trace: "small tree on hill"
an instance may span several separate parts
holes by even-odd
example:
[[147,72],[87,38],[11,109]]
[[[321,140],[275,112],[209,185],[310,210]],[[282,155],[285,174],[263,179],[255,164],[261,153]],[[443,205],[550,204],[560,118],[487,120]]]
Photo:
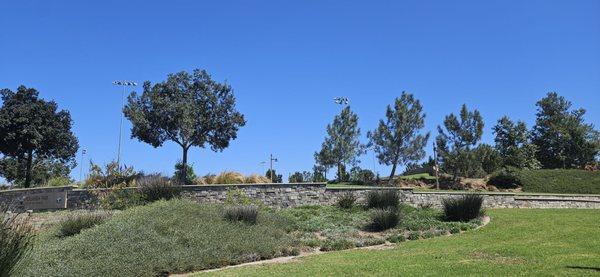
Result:
[[66,165],[70,168],[75,166],[75,155],[78,149],[78,140],[71,131],[72,123],[69,112],[64,110],[58,111],[57,104],[53,101],[45,101],[39,98],[37,90],[20,86],[16,92],[6,89],[0,90],[0,94],[3,103],[0,109],[0,153],[13,162],[19,172],[24,172],[24,176],[23,187],[30,187],[32,182],[32,172],[36,161],[51,161]]
[[[238,129],[246,124],[242,114],[236,110],[234,93],[230,85],[214,81],[206,71],[195,69],[192,74],[182,72],[168,75],[167,80],[153,85],[148,80],[144,84],[144,92],[138,96],[134,91],[128,98],[128,103],[124,109],[124,115],[134,124],[131,131],[132,136],[155,147],[159,147],[166,141],[173,141],[182,148],[182,159],[183,171],[187,170],[188,150],[193,146],[203,148],[208,145],[214,151],[221,151],[229,146],[230,141],[236,139]],[[188,176],[185,172],[180,176]]]
[[393,183],[397,165],[401,164],[405,165],[422,159],[425,155],[424,149],[429,137],[429,133],[422,135],[421,130],[424,126],[424,120],[425,116],[420,101],[414,98],[412,94],[402,92],[401,96],[395,100],[394,107],[388,105],[385,120],[380,120],[378,128],[372,132],[366,133],[377,154],[379,162],[392,167],[389,180],[390,184]]
[[461,109],[459,117],[453,114],[446,116],[444,120],[444,128],[438,125],[438,134],[436,141],[439,151],[439,156],[442,162],[444,169],[452,173],[454,181],[457,181],[458,175],[473,172],[473,168],[478,165],[475,162],[475,156],[472,149],[482,137],[484,124],[481,116],[478,110],[469,111],[464,104]]

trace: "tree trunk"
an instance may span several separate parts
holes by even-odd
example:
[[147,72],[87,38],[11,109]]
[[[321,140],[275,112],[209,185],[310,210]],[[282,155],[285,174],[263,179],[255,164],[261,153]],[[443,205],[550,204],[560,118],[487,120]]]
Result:
[[183,184],[187,185],[187,163],[188,147],[183,147],[182,167],[182,175],[180,178],[181,180],[179,181]]
[[31,149],[28,153],[26,164],[26,175],[24,187],[27,188],[29,188],[31,184],[31,174],[33,157],[32,156],[33,152]]
[[393,178],[394,178],[397,165],[396,161],[395,163],[394,161],[392,168],[390,176],[388,182],[389,185],[393,185]]
[[338,183],[341,183],[342,181],[342,163],[338,163],[337,167],[338,169]]

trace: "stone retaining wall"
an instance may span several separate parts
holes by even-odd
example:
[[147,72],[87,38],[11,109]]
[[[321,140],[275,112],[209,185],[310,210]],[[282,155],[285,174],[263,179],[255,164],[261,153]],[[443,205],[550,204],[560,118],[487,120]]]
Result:
[[[352,193],[357,197],[359,202],[364,202],[366,194],[373,190],[397,190],[400,196],[401,201],[413,206],[426,206],[441,207],[442,199],[457,197],[472,192],[448,191],[414,191],[409,188],[342,188],[328,189],[324,183],[304,183],[300,184],[258,184],[183,186],[182,197],[201,203],[223,203],[229,198],[244,195],[252,199],[257,200],[271,207],[282,208],[295,206],[323,204],[330,205],[335,203],[341,194]],[[59,187],[55,188],[43,188],[0,191],[0,203],[13,202],[18,209],[53,210],[58,209],[95,209],[99,207],[98,200],[96,196],[88,190],[78,189],[71,187]],[[479,193],[485,197],[484,204],[486,208],[585,208],[600,209],[600,195],[534,194],[512,193]],[[56,203],[45,208],[27,206],[31,199],[38,199],[42,195],[50,195]],[[62,195],[66,195],[65,203],[60,203]]]

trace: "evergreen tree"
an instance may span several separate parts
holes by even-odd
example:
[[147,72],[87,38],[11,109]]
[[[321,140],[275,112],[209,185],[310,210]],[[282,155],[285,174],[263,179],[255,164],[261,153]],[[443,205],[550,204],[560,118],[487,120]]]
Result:
[[333,122],[327,126],[327,135],[320,151],[315,153],[315,157],[316,163],[326,169],[336,166],[337,168],[338,181],[345,180],[344,176],[347,175],[344,170],[347,164],[354,166],[359,162],[358,157],[365,152],[365,146],[359,142],[360,132],[358,125],[358,117],[355,113],[351,111],[350,107],[345,107],[340,114],[335,116]]
[[478,110],[469,111],[464,104],[461,109],[459,117],[453,114],[446,116],[444,120],[445,131],[441,126],[438,126],[438,134],[436,141],[439,150],[439,157],[442,162],[442,166],[445,171],[451,172],[454,181],[458,181],[458,176],[462,175],[467,177],[475,171],[477,166],[481,166],[476,161],[475,155],[472,149],[482,137],[484,124],[483,120]]
[[515,123],[506,116],[503,116],[492,129],[495,135],[495,149],[499,152],[502,159],[502,164],[505,168],[509,166],[524,169],[538,169],[542,166],[536,158],[537,146],[531,143],[530,140],[531,135],[524,122],[520,121]]
[[599,132],[595,130],[592,124],[585,123],[583,117],[585,113],[584,109],[571,110],[572,103],[555,92],[549,92],[546,97],[537,102],[538,111],[537,112],[536,124],[533,130],[533,143],[538,146],[537,157],[544,168],[577,168],[582,167],[589,163],[593,163],[600,150],[600,136]]
[[39,93],[36,89],[19,86],[16,92],[6,89],[0,90],[0,94],[3,103],[0,109],[0,152],[4,157],[2,162],[3,174],[8,180],[13,178],[26,187],[30,187],[34,176],[32,172],[44,164],[55,163],[65,166],[68,171],[75,166],[75,155],[78,149],[78,140],[71,131],[72,121],[69,112],[64,110],[58,110],[57,104],[53,101],[46,101],[38,97]]
[[403,91],[401,96],[395,99],[394,108],[388,105],[385,120],[380,120],[378,128],[367,135],[380,163],[387,165],[392,167],[390,175],[389,182],[393,183],[397,165],[401,164],[405,165],[411,162],[415,162],[422,159],[425,155],[424,149],[429,137],[429,133],[422,135],[421,130],[424,126],[424,121],[425,115],[419,100],[415,99],[413,95]]

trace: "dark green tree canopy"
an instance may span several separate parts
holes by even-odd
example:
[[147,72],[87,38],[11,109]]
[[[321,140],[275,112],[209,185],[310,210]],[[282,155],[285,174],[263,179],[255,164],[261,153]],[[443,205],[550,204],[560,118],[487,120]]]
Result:
[[[182,72],[168,75],[167,80],[153,85],[148,80],[144,84],[144,92],[138,96],[134,91],[128,98],[128,103],[124,109],[125,116],[132,122],[132,136],[155,147],[159,147],[166,141],[173,141],[181,147],[183,152],[182,162],[184,172],[187,166],[187,154],[190,147],[194,146],[202,148],[209,146],[214,151],[221,151],[229,146],[230,141],[236,139],[238,130],[246,123],[243,115],[236,110],[234,93],[230,85],[214,81],[206,71],[196,69],[192,73]],[[185,172],[182,176],[186,176]]]
[[585,109],[578,109],[572,110],[572,103],[555,92],[549,92],[546,97],[537,102],[536,124],[533,130],[533,143],[538,146],[537,156],[539,160],[544,168],[571,168],[582,167],[594,161],[600,150],[600,136],[599,132],[595,130],[593,125],[585,123],[583,117],[585,113]]
[[531,135],[524,122],[520,121],[516,122],[516,123],[506,116],[503,116],[492,129],[495,135],[495,148],[500,154],[502,158],[502,165],[528,169],[538,169],[541,165],[535,156],[537,151],[537,146],[530,142]]
[[483,132],[484,122],[478,110],[469,111],[464,104],[461,109],[459,117],[453,114],[446,116],[444,122],[445,131],[441,126],[438,126],[438,135],[436,139],[437,148],[439,152],[439,159],[441,160],[443,169],[452,173],[455,181],[460,174],[469,176],[472,172],[476,172],[477,168],[481,166],[471,148],[475,146],[481,138]]
[[358,157],[365,152],[365,147],[359,140],[361,130],[358,126],[358,117],[347,105],[340,114],[335,116],[333,122],[327,125],[327,135],[320,151],[315,153],[315,157],[316,163],[326,169],[336,166],[338,167],[338,179],[341,180],[343,169],[345,164],[356,165],[358,162]]
[[387,165],[392,165],[390,177],[390,182],[392,182],[398,164],[405,164],[423,159],[425,155],[424,148],[429,138],[429,133],[422,135],[421,130],[424,126],[425,115],[420,101],[414,98],[412,94],[402,92],[401,96],[395,99],[394,108],[388,105],[385,120],[380,120],[378,128],[372,132],[367,133],[367,135],[380,163]]
[[25,179],[23,185],[28,188],[31,184],[31,175],[34,160],[44,161],[46,160],[66,164],[70,163],[72,167],[75,166],[74,158],[78,148],[78,141],[71,130],[72,122],[69,112],[64,110],[58,111],[57,104],[53,101],[45,101],[39,98],[37,90],[20,86],[15,93],[7,88],[0,91],[3,103],[0,109],[0,153],[6,157],[14,159],[15,164],[22,168],[17,170],[25,172]]

